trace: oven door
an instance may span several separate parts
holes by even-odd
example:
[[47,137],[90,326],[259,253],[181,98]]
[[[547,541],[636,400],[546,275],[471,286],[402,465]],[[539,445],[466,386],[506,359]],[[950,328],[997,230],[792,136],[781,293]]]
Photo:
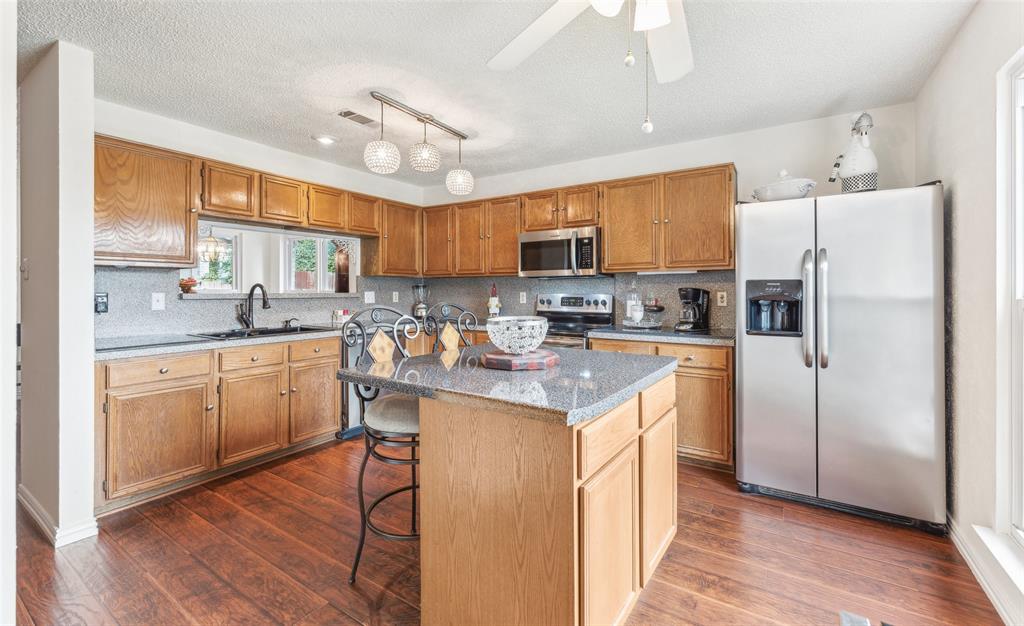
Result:
[[557,277],[590,276],[596,275],[599,265],[597,261],[597,227],[575,229],[564,229],[530,232],[519,234],[519,277]]
[[585,349],[585,338],[582,336],[552,335],[548,334],[545,338],[541,345],[543,347],[570,348]]

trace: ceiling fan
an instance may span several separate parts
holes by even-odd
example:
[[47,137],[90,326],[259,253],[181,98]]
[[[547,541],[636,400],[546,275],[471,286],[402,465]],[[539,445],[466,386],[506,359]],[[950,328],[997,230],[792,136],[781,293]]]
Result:
[[645,32],[647,39],[647,45],[658,83],[672,82],[681,78],[693,69],[694,63],[682,0],[579,0],[557,0],[554,4],[487,62],[488,67],[495,70],[511,70],[521,63],[591,5],[601,16],[612,17],[617,16],[626,2],[635,1],[635,16],[633,30]]

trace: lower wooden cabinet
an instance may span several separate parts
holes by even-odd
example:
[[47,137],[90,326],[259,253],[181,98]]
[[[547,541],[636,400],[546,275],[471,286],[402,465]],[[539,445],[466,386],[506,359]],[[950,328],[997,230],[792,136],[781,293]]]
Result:
[[608,339],[589,339],[590,349],[595,350],[623,353],[654,355],[655,353],[655,345],[645,342],[612,340]]
[[289,443],[297,443],[338,429],[340,405],[340,384],[337,378],[338,362],[335,358],[289,365]]
[[639,436],[641,488],[640,499],[641,534],[640,541],[641,565],[641,582],[644,586],[649,582],[658,564],[674,538],[677,528],[677,474],[675,470],[677,439],[676,409],[672,409]]
[[270,370],[247,370],[223,374],[220,378],[220,424],[218,461],[223,466],[270,452],[283,447],[287,441],[286,436],[288,400],[288,383],[285,370],[279,368]]

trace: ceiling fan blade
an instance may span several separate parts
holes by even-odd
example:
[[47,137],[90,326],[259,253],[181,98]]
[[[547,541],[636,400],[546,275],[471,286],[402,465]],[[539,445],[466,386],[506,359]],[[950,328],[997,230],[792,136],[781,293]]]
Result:
[[668,7],[671,19],[670,23],[662,27],[647,31],[647,42],[656,77],[657,83],[669,83],[681,78],[694,69],[694,60],[682,0],[668,0]]
[[492,58],[488,61],[487,66],[494,70],[510,70],[514,68],[531,55],[568,24],[591,5],[587,0],[557,0],[554,4]]

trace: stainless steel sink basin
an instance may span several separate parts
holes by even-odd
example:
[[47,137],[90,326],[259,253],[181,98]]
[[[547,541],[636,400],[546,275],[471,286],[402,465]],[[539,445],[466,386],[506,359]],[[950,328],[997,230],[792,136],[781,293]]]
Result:
[[285,335],[327,331],[332,329],[325,327],[301,325],[290,326],[290,327],[238,329],[209,333],[195,333],[191,336],[220,340],[241,339],[268,336]]

